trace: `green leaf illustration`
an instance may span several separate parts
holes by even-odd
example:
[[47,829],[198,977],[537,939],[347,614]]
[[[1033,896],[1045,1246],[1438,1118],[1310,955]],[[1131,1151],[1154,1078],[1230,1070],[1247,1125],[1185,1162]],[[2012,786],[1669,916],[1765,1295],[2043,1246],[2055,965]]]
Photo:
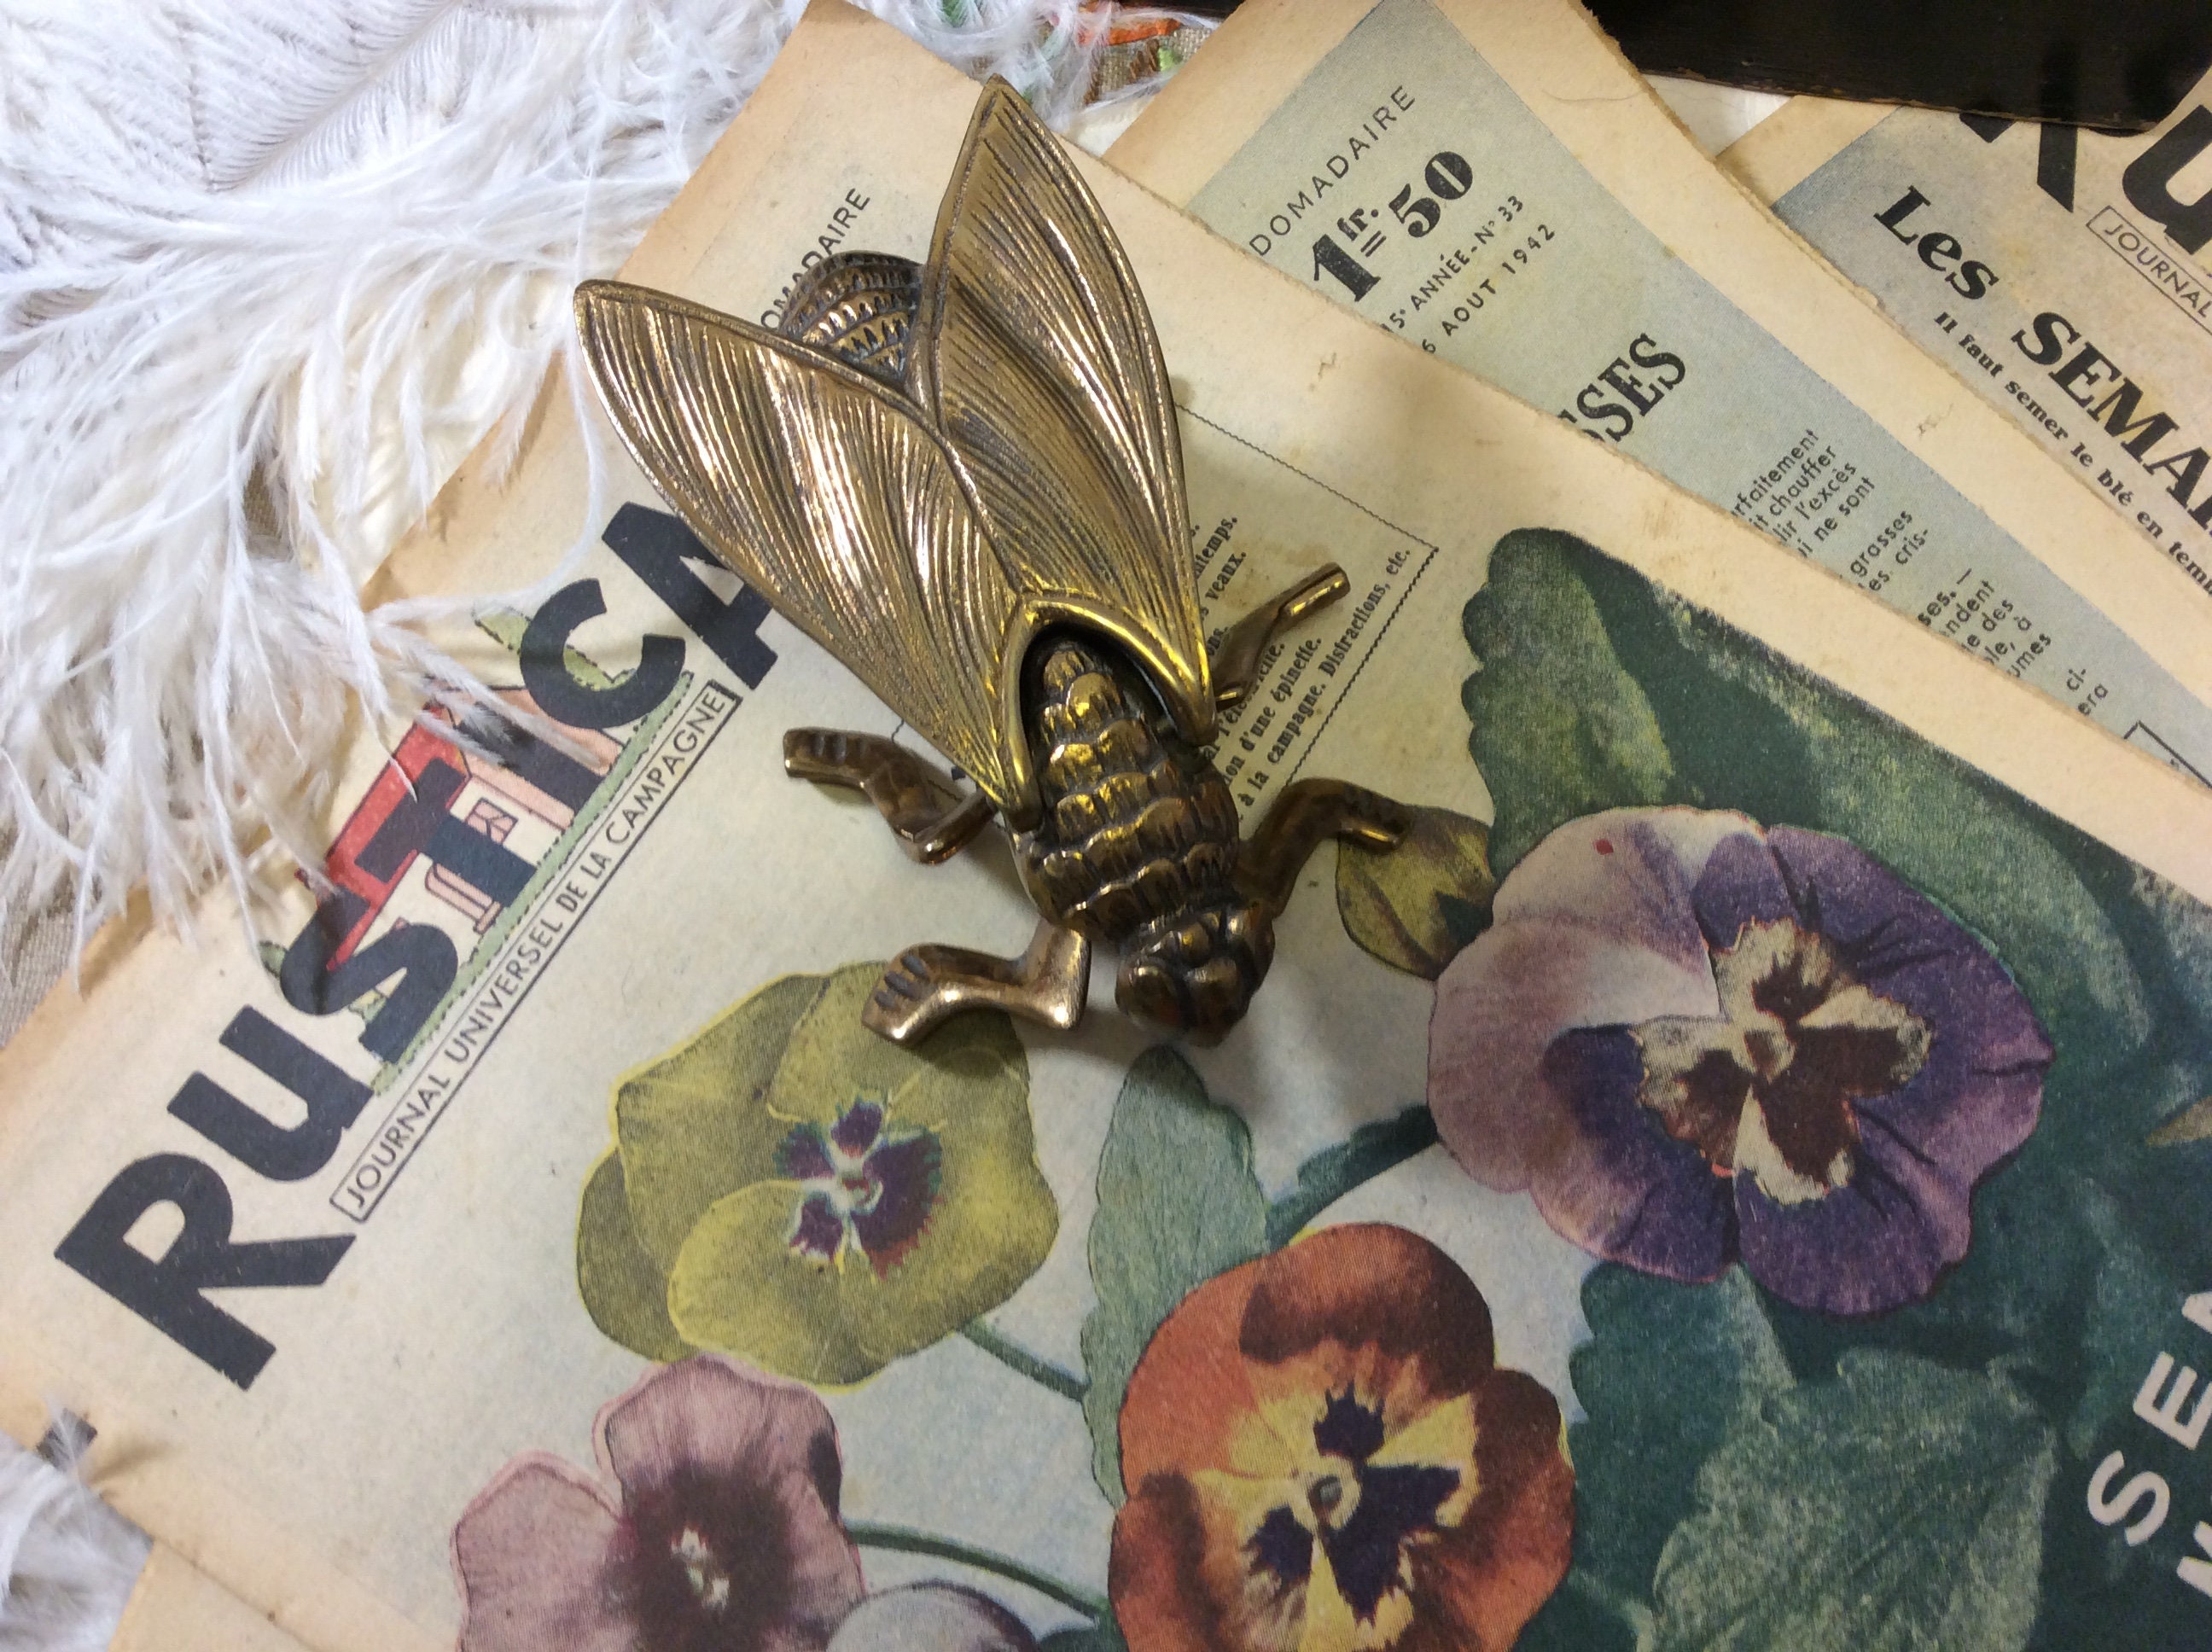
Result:
[[1117,1098],[1098,1170],[1097,1209],[1089,1234],[1088,1257],[1098,1303],[1082,1327],[1081,1345],[1090,1384],[1083,1405],[1093,1443],[1094,1474],[1103,1491],[1118,1505],[1125,1497],[1120,1467],[1119,1413],[1129,1377],[1156,1328],[1190,1290],[1211,1277],[1267,1251],[1268,1204],[1253,1171],[1249,1134],[1241,1117],[1212,1101],[1198,1075],[1170,1048],[1150,1050],[1133,1066]]
[[[2018,1403],[2033,1406],[2056,1446],[2057,1481],[2037,1545],[2040,1570],[2026,1579],[2039,1647],[2143,1643],[2142,1624],[2203,1604],[2172,1582],[2191,1524],[2179,1520],[2136,1550],[2081,1514],[2086,1479],[2103,1455],[2127,1443],[2131,1394],[2158,1352],[2184,1334],[2179,1303],[2212,1275],[2212,1230],[2201,1218],[2212,1143],[2200,1104],[2212,1091],[2212,915],[2198,902],[1870,709],[1575,539],[1534,530],[1506,536],[1464,618],[1477,669],[1464,687],[1472,752],[1495,799],[1490,856],[1501,878],[1541,838],[1570,818],[1605,808],[1672,804],[1741,811],[1767,826],[1795,825],[1848,838],[1896,871],[1982,938],[2026,993],[2055,1048],[2035,1133],[1976,1193],[1969,1254],[1925,1302],[1870,1320],[1837,1320],[1788,1309],[1729,1278],[1758,1309],[1787,1370],[1815,1386],[1874,1352],[1976,1372],[2003,1360]],[[1665,1535],[1687,1514],[1692,1483],[1736,1417],[1729,1381],[1666,1328],[1697,1293],[1599,1268],[1584,1293],[1595,1341],[1576,1357],[1577,1389],[1590,1417],[1573,1432],[1579,1476],[1577,1567],[1525,1644],[1607,1648],[1649,1637],[1653,1568]]]
[[1574,1567],[1568,1582],[1523,1633],[1522,1652],[1582,1652],[1595,1645],[1634,1644],[1633,1623],[1650,1595],[1652,1579],[1670,1534],[1692,1509],[1698,1472],[1741,1418],[1795,1383],[1770,1320],[1766,1299],[1740,1268],[1710,1285],[1685,1285],[1604,1264],[1587,1276],[1581,1297],[1593,1338],[1572,1356],[1571,1379],[1589,1416],[1569,1430],[1578,1491]]
[[1443,809],[1416,809],[1413,825],[1392,850],[1376,850],[1346,842],[1339,847],[1336,890],[1340,917],[1354,942],[1386,964],[1433,981],[1457,952],[1489,926],[1491,897],[1496,885],[1487,861],[1488,829],[1474,819]]
[[1610,807],[1670,804],[1741,811],[1767,826],[1796,825],[1841,835],[1865,849],[1980,932],[2019,981],[2063,1052],[2075,1029],[2094,1039],[2087,1057],[2100,1062],[2143,1039],[2150,1017],[2130,950],[2105,909],[2107,895],[2128,896],[2134,868],[2003,787],[1717,620],[1656,589],[1638,574],[1563,534],[1534,530],[1505,536],[1493,554],[1489,584],[1468,603],[1464,628],[1480,667],[1462,691],[1473,725],[1469,746],[1494,795],[1491,861],[1501,876],[1535,842],[1567,819]]
[[1299,1166],[1293,1185],[1269,1206],[1266,1225],[1267,1250],[1286,1245],[1331,1205],[1359,1187],[1437,1145],[1438,1139],[1434,1119],[1426,1105],[1415,1105],[1389,1119],[1374,1121],[1358,1127],[1346,1140],[1318,1151]]
[[1592,1271],[1583,1292],[1585,1315],[1597,1334],[1572,1357],[1572,1378],[1591,1415],[1570,1432],[1580,1485],[1605,1485],[1613,1494],[1577,1524],[1578,1559],[1618,1588],[1646,1588],[1671,1530],[1689,1508],[1691,1485],[1699,1467],[1736,1419],[1795,1382],[1768,1317],[1764,1296],[1740,1268],[1711,1285],[1681,1285],[1612,1266]]
[[2033,1407],[1999,1377],[1957,1372],[1903,1356],[1863,1351],[1845,1357],[1838,1380],[1788,1390],[1741,1419],[1698,1479],[1701,1508],[1669,1540],[1657,1574],[1657,1652],[1771,1649],[1778,1652],[1878,1652],[1939,1647],[1953,1652],[2023,1647],[2037,1613],[2041,1527],[2054,1469],[2054,1440]]
[[1690,801],[1652,708],[1620,660],[1584,575],[1613,566],[1567,535],[1527,530],[1505,536],[1493,551],[1487,583],[1465,610],[1464,629],[1480,669],[1465,683],[1462,698],[1474,725],[1469,748],[1492,792],[1495,811],[1488,847],[1492,868],[1500,878],[1550,830],[1570,819],[1611,807]]
[[1057,1631],[1045,1637],[1040,1643],[1041,1652],[1127,1652],[1127,1644],[1109,1613],[1088,1628],[1072,1627]]

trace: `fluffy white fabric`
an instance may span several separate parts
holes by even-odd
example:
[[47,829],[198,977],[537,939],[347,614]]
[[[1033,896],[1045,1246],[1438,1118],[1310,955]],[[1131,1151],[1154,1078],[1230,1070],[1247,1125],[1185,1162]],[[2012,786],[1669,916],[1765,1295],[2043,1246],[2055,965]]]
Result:
[[[462,455],[489,428],[509,444],[554,353],[569,347],[565,295],[579,278],[610,272],[677,190],[765,70],[803,0],[0,0],[0,922],[73,889],[79,939],[143,884],[158,916],[174,920],[212,877],[246,885],[244,849],[265,824],[280,848],[315,865],[308,823],[354,697],[378,716],[404,690],[453,677],[392,608],[363,614],[356,592]],[[1089,75],[1077,0],[864,0],[874,10],[969,72],[1004,72],[1060,125],[1077,112]]]
[[0,1458],[0,1576],[7,1579],[5,1595],[0,1597],[0,1652],[98,1652],[107,1645],[149,1547],[145,1537],[101,1503],[73,1474],[85,1438],[81,1426],[66,1418],[57,1421],[46,1449],[54,1461],[10,1448]]
[[[143,884],[170,920],[215,876],[245,877],[244,848],[265,825],[277,846],[312,865],[320,851],[306,828],[355,695],[380,715],[397,695],[452,677],[392,608],[364,614],[356,592],[455,465],[488,429],[512,442],[528,399],[568,338],[566,295],[579,278],[611,272],[741,106],[804,7],[794,0],[0,0],[0,939],[70,891],[79,940]],[[0,1652],[104,1648],[145,1555],[145,1540],[64,1473],[0,1440]],[[1079,114],[1093,54],[1073,0],[862,0],[968,72],[1003,72],[1062,127]]]

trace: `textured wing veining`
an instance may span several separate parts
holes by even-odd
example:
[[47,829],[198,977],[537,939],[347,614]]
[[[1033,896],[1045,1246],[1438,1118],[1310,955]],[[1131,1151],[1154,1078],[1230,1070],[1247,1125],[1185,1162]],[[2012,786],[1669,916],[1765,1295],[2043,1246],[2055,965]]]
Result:
[[576,314],[585,355],[617,430],[647,475],[696,534],[782,614],[853,670],[880,697],[1004,807],[1013,783],[1002,750],[1005,724],[997,704],[1009,623],[1018,604],[945,448],[899,391],[793,341],[665,295],[618,282],[592,282],[577,289]]
[[931,414],[961,467],[1008,578],[1023,598],[1072,598],[1126,620],[1174,675],[1160,685],[1188,733],[1210,734],[1213,714],[1194,582],[1178,428],[1164,363],[1147,308],[1110,227],[1056,142],[1003,81],[994,80],[984,92],[936,227],[914,336],[919,343],[909,367],[917,399]]

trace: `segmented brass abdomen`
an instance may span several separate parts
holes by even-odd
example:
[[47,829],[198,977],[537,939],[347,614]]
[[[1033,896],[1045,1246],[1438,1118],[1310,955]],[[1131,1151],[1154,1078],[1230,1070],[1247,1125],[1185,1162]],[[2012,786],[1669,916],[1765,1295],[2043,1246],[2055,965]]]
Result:
[[1042,642],[1030,671],[1028,718],[1044,809],[1041,826],[1016,840],[1017,857],[1030,893],[1047,916],[1116,944],[1151,926],[1232,896],[1239,829],[1234,799],[1209,760],[1165,726],[1155,727],[1143,678],[1109,652],[1077,639],[1058,636]]
[[888,384],[902,386],[906,368],[911,324],[919,303],[921,267],[910,259],[890,254],[854,252],[836,254],[803,273],[787,295],[778,329],[784,336],[834,355]]

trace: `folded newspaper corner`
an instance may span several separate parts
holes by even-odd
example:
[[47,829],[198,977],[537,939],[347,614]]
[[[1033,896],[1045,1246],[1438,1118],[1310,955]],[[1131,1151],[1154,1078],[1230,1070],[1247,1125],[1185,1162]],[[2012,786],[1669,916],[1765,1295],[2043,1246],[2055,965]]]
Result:
[[[1322,853],[1284,911],[1269,987],[1218,1046],[1158,1042],[1102,1002],[1073,1036],[975,1014],[906,1051],[859,1023],[884,962],[918,938],[1016,951],[1033,921],[1002,843],[917,870],[868,806],[783,778],[782,732],[801,723],[900,733],[875,696],[714,561],[635,471],[600,508],[603,547],[568,586],[447,641],[566,738],[466,750],[429,726],[365,732],[330,829],[329,894],[294,887],[287,941],[255,963],[138,939],[0,1053],[0,1401],[13,1428],[57,1397],[94,1423],[96,1483],[158,1541],[156,1570],[211,1624],[235,1603],[317,1652],[697,1646],[1110,1649],[2179,1644],[2212,1622],[2212,1501],[2194,1453],[2212,1417],[2212,793],[1952,635],[1847,586],[1794,542],[1286,280],[1100,164],[1078,160],[1148,299],[1179,415],[1198,598],[1210,627],[1333,560],[1352,595],[1279,641],[1214,750],[1247,819],[1305,774],[1337,774],[1414,807],[1396,851]],[[824,0],[624,276],[771,326],[802,272],[842,249],[922,257],[977,93],[888,28]],[[390,575],[414,595],[520,588],[553,562],[589,503],[573,399],[556,395],[507,485],[465,475]],[[1878,478],[1884,516],[1939,508],[1887,426],[1841,398],[1805,414],[1805,436]],[[1474,149],[1422,141],[1386,177],[1436,176],[1435,214],[1512,197],[1571,248],[1564,197],[1498,189]],[[1954,484],[1941,530],[2072,592]],[[2188,614],[2148,643],[2106,636],[2112,678],[2163,695]],[[1712,361],[1655,334],[1635,380],[1684,394]]]
[[[1111,163],[1273,265],[1408,341],[1476,372],[1623,452],[2197,779],[2212,785],[2212,598],[2188,571],[2049,463],[2034,440],[1925,355],[1704,159],[1632,70],[1571,0],[1253,0],[1110,150]],[[1734,155],[1786,144],[1787,109],[1736,145]],[[1954,257],[1944,267],[1958,288],[1978,287],[1989,266]],[[1910,170],[1923,147],[1905,144],[1898,163]]]
[[2121,137],[2062,126],[1797,99],[1776,115],[1773,128],[1735,144],[1723,161],[1789,224],[1870,295],[1905,333],[2042,447],[2155,552],[2170,559],[2212,603],[2212,194],[2203,168],[2212,145],[2212,76],[2205,76],[2154,131]]

